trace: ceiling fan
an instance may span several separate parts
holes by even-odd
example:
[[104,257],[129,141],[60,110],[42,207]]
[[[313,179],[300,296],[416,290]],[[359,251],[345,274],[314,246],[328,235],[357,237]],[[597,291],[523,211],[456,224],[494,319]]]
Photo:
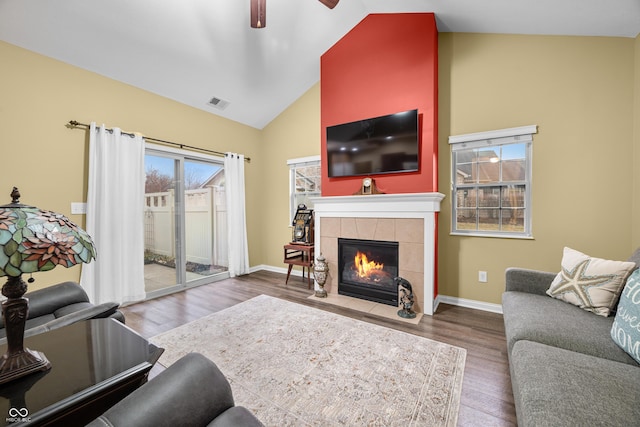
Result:
[[[266,0],[250,0],[251,8],[251,20],[250,18],[252,28],[264,28],[266,25]],[[338,4],[339,0],[318,0],[328,8],[332,9]]]

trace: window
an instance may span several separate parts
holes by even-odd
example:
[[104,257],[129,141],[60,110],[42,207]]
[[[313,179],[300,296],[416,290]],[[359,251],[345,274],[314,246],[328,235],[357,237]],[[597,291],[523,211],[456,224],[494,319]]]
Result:
[[452,153],[452,234],[486,236],[531,238],[531,168],[532,134],[536,133],[537,126],[529,126],[449,137]]
[[304,204],[309,208],[313,208],[313,204],[310,198],[321,196],[321,179],[320,156],[313,156],[309,157],[288,160],[290,171],[290,222],[293,220],[298,204]]

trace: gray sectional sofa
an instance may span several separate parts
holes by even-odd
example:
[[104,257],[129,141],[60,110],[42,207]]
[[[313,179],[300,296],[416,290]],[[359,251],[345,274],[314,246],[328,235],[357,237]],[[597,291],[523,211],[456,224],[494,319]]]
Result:
[[[627,426],[640,425],[640,365],[613,341],[610,334],[614,316],[605,317],[593,314],[571,304],[548,296],[546,292],[557,273],[511,268],[506,270],[506,289],[503,295],[502,303],[513,391],[518,422],[518,426]],[[629,259],[640,266],[640,250]]]

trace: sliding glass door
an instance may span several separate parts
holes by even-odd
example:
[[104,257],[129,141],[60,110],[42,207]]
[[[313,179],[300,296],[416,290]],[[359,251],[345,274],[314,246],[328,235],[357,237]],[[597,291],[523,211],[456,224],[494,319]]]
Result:
[[224,190],[224,171],[222,165],[214,165],[209,163],[186,160],[184,166],[185,187],[184,192],[185,243],[187,282],[191,282],[227,271],[226,200]]
[[211,282],[228,276],[226,224],[226,207],[223,161],[212,157],[187,154],[181,151],[148,148],[145,158],[146,179],[145,190],[145,287],[148,297],[154,297],[185,288]]

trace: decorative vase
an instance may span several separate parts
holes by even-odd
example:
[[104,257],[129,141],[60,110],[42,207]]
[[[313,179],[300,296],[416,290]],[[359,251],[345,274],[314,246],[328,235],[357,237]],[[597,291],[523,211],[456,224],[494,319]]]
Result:
[[315,296],[321,298],[327,298],[327,293],[324,288],[324,284],[326,283],[329,267],[325,259],[321,253],[319,257],[316,258],[316,261],[313,266],[313,271],[314,277],[320,288],[320,289],[315,291]]

